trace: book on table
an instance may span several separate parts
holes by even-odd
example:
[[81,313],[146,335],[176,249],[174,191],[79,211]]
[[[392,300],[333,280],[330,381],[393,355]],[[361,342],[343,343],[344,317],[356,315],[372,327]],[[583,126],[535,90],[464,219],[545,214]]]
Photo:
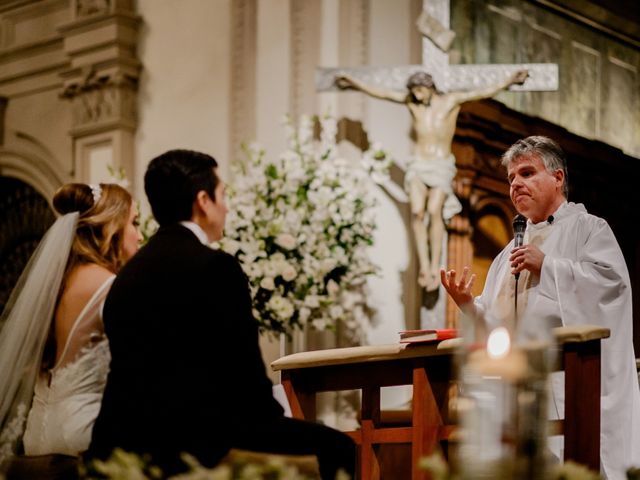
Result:
[[400,331],[400,343],[414,343],[438,341],[449,339],[457,337],[457,329],[453,329],[433,329],[411,330]]

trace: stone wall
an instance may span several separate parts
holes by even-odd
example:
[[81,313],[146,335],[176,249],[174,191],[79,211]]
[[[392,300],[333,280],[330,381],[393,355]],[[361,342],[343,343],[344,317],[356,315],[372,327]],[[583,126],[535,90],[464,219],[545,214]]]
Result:
[[458,63],[536,63],[551,62],[559,64],[561,86],[557,92],[500,93],[496,98],[512,108],[531,115],[539,116],[584,137],[603,141],[619,148],[636,157],[640,157],[640,73],[640,43],[629,37],[611,35],[606,27],[598,28],[557,12],[536,4],[519,0],[451,0],[451,28],[458,34],[452,48]]

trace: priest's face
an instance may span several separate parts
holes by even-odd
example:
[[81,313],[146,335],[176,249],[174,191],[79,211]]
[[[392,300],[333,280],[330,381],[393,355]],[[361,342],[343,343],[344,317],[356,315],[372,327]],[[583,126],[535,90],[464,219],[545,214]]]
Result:
[[507,167],[511,199],[517,211],[533,222],[537,223],[545,220],[554,213],[564,200],[562,189],[564,174],[561,169],[551,173],[546,169],[541,158],[535,154],[530,154],[515,158]]

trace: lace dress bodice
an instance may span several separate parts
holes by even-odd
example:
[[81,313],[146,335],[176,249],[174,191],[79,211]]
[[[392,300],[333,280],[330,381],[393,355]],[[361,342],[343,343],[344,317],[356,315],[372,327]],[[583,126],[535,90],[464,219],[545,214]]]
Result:
[[41,455],[53,453],[75,455],[87,449],[91,440],[92,428],[99,411],[109,369],[110,357],[108,342],[103,330],[102,319],[102,307],[110,286],[115,277],[111,277],[98,289],[77,318],[71,330],[61,357],[52,369],[41,372],[36,382],[32,406],[28,416],[23,441],[25,455]]

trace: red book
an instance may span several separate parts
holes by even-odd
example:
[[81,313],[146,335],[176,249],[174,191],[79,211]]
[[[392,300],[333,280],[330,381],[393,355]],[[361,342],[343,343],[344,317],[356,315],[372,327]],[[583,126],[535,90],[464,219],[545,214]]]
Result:
[[400,331],[400,343],[413,343],[437,341],[454,338],[457,338],[457,329],[425,329],[423,330],[410,330]]

